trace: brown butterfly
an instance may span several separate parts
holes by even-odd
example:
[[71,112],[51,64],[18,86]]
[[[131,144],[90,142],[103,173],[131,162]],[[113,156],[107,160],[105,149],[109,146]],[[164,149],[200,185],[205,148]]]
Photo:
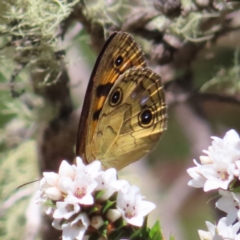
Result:
[[144,59],[142,50],[129,34],[122,32],[114,32],[108,39],[102,49],[97,59],[93,70],[90,79],[85,97],[80,120],[77,139],[76,154],[81,157],[86,164],[90,163],[95,160],[100,160],[104,168],[114,167],[118,170],[139,159],[153,148],[156,144],[161,134],[167,127],[167,117],[165,97],[161,77],[148,68]]

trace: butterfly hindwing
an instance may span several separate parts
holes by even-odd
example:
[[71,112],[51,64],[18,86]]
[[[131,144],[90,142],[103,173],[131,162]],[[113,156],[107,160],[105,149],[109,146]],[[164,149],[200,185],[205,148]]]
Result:
[[126,165],[137,160],[152,149],[157,142],[161,134],[166,128],[166,123],[167,119],[166,114],[166,106],[163,91],[163,87],[161,81],[161,77],[148,68],[138,68],[136,69],[131,69],[127,71],[117,79],[106,100],[99,118],[99,120],[90,145],[90,150],[92,155],[92,159],[99,159],[105,167],[113,166],[118,169],[122,168]]

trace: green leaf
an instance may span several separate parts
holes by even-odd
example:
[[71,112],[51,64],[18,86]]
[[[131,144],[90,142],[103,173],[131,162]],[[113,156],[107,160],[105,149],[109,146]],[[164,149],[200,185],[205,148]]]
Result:
[[151,238],[152,239],[156,233],[160,232],[161,234],[160,224],[158,219],[154,225],[153,225],[152,229],[151,229],[149,234]]
[[[237,179],[234,179],[229,185],[229,189],[232,190],[234,190],[234,186],[237,181]],[[237,189],[236,187],[235,189]]]
[[[107,232],[106,228],[104,228],[106,229],[102,229],[101,234],[103,237],[107,239]],[[105,226],[106,227],[106,224]]]
[[153,240],[163,240],[162,234],[160,232],[156,232],[152,238],[149,239]]
[[102,210],[102,213],[105,214],[109,208],[113,206],[113,204],[114,206],[116,202],[114,201],[112,201],[108,200],[104,206]]
[[131,234],[131,230],[129,228],[123,227],[124,228],[120,228],[115,230],[108,235],[108,240],[118,240],[122,238],[129,238],[127,237]]
[[113,223],[116,230],[122,229],[123,228],[127,226],[126,222],[121,218],[118,219]]
[[159,220],[158,219],[152,228],[149,233],[149,239],[154,240],[164,240],[162,233],[162,230],[161,229]]
[[240,187],[236,187],[232,189],[231,192],[238,193],[240,192]]
[[134,231],[134,232],[130,237],[130,239],[140,239],[140,238],[142,235],[142,230],[144,229],[141,228]]
[[175,240],[175,238],[172,234],[169,239],[170,240]]
[[96,206],[92,206],[94,207],[89,208],[87,212],[88,212],[89,215],[93,213],[95,213],[99,211],[98,207]]

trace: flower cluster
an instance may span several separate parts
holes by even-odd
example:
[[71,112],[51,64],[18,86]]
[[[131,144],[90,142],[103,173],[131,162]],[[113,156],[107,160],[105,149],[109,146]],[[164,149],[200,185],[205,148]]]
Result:
[[204,191],[207,191],[215,189],[222,189],[227,190],[230,183],[240,178],[240,140],[238,134],[233,130],[229,130],[226,134],[223,139],[216,137],[212,137],[213,141],[211,146],[206,150],[202,151],[208,155],[206,156],[200,156],[200,160],[201,164],[197,163],[194,159],[195,167],[188,169],[188,173],[193,179],[189,183],[190,186],[199,188],[203,187]]
[[227,225],[225,216],[224,218],[221,218],[216,226],[209,222],[206,222],[206,224],[208,228],[209,231],[207,232],[208,231],[199,230],[198,232],[201,240],[240,240],[240,235],[236,233],[239,231],[240,223],[240,222],[235,223],[237,224],[231,225]]
[[142,196],[138,187],[134,186],[130,186],[128,182],[124,180],[118,180],[116,170],[112,168],[105,171],[101,170],[101,162],[95,161],[88,165],[84,165],[81,158],[77,157],[76,161],[76,165],[70,165],[65,160],[61,163],[58,174],[53,172],[44,172],[43,177],[40,182],[40,188],[37,193],[37,203],[40,203],[47,207],[45,212],[52,215],[54,219],[52,224],[55,228],[63,231],[62,240],[78,239],[82,239],[84,235],[91,233],[98,234],[95,236],[105,236],[114,231],[114,224],[118,221],[118,229],[132,224],[132,228],[142,226],[146,215],[155,208],[154,204],[148,201],[144,201]]
[[213,141],[211,146],[207,150],[203,151],[207,156],[200,156],[200,164],[194,159],[195,167],[186,170],[193,179],[189,181],[188,185],[197,188],[203,188],[204,192],[217,189],[221,197],[216,203],[217,208],[227,213],[227,216],[219,220],[217,227],[210,223],[206,222],[209,231],[207,232],[199,230],[199,233],[201,240],[240,240],[239,227],[240,229],[240,194],[239,190],[240,170],[240,138],[236,131],[231,130],[226,133],[223,139],[216,137],[212,137]]

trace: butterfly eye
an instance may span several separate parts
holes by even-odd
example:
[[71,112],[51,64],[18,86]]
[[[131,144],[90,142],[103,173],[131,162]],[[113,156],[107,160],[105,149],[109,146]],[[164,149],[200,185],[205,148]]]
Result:
[[109,97],[109,102],[110,106],[114,107],[118,105],[122,102],[123,95],[122,90],[121,88],[116,88],[111,94],[110,99]]
[[147,128],[151,126],[153,122],[154,117],[153,115],[153,111],[152,113],[151,109],[148,108],[143,110],[139,113],[139,125],[144,128]]
[[122,63],[123,61],[123,57],[121,55],[117,57],[115,61],[115,66],[119,67]]

